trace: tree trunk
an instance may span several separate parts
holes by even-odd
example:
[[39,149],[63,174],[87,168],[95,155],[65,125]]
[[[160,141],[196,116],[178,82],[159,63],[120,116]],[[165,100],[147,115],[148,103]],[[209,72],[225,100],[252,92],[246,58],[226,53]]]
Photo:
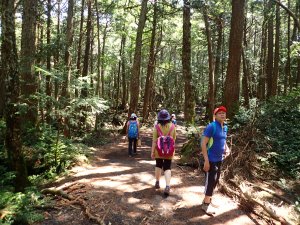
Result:
[[246,108],[248,108],[250,107],[249,102],[249,70],[247,60],[245,54],[245,50],[242,50],[243,69],[242,87],[242,91],[244,99],[244,104]]
[[211,37],[211,33],[209,21],[208,22],[207,8],[208,7],[204,6],[203,11],[203,13],[205,25],[206,34],[208,46],[208,54],[209,74],[209,88],[207,98],[207,113],[209,116],[210,121],[214,120],[213,119],[213,112],[215,105],[215,91],[214,68],[214,64],[213,53]]
[[82,98],[87,98],[88,96],[87,78],[88,78],[89,59],[90,52],[91,34],[91,18],[92,14],[91,9],[91,0],[87,0],[88,13],[87,18],[86,44],[85,49],[84,61],[83,64],[82,77],[87,79],[84,79],[85,81],[84,87],[82,88],[81,95]]
[[154,76],[155,60],[155,52],[154,54],[155,48],[155,38],[156,34],[157,18],[157,1],[155,0],[154,3],[154,10],[153,15],[152,30],[151,39],[149,53],[149,57],[147,71],[145,88],[144,95],[143,115],[143,119],[145,122],[148,118],[148,116],[149,98],[151,89],[150,85],[151,85],[152,76]]
[[101,73],[100,75],[101,57],[100,59],[101,54],[101,50],[100,35],[100,18],[99,13],[98,4],[97,0],[95,0],[94,4],[95,4],[96,11],[97,23],[97,56],[97,75],[96,86],[95,95],[96,97],[100,97],[100,85],[101,79],[100,81]]
[[[290,66],[291,58],[290,56],[291,36],[290,32],[291,22],[290,16],[288,16],[288,22],[287,27],[288,31],[287,38],[287,58],[285,68],[284,85],[284,94],[287,94],[288,86],[289,88],[289,83],[291,75],[291,70]],[[290,0],[288,0],[288,8],[290,4]]]
[[[57,0],[57,8],[58,6],[57,13],[57,28],[56,26],[57,34],[56,33],[57,38],[56,47],[54,57],[54,68],[55,66],[56,70],[59,70],[59,65],[60,47],[60,22],[61,4],[61,0]],[[57,77],[55,78],[54,89],[54,98],[56,102],[58,100],[59,84],[59,78]]]
[[[77,61],[76,66],[77,70],[76,75],[76,83],[81,74],[81,63],[82,45],[83,30],[84,12],[84,8],[85,0],[82,0],[81,9],[81,17],[80,21],[79,36],[78,44],[77,55]],[[79,96],[79,92],[77,88],[75,90],[75,97],[77,97]]]
[[1,9],[2,34],[1,59],[2,71],[5,78],[5,98],[6,106],[5,110],[6,128],[5,146],[6,146],[8,156],[11,169],[16,172],[15,191],[24,191],[24,188],[29,185],[27,171],[22,150],[21,134],[20,123],[21,125],[19,110],[18,111],[20,92],[20,84],[19,77],[18,58],[16,44],[14,10],[15,0],[2,0],[0,5]]
[[66,68],[66,70],[62,86],[62,91],[61,96],[66,99],[64,99],[65,103],[66,101],[67,103],[70,96],[69,87],[71,76],[71,48],[73,41],[73,18],[74,4],[74,0],[68,0],[68,12],[67,16],[66,45],[65,52],[64,61]]
[[122,37],[123,39],[124,37],[124,46],[122,56],[122,70],[121,68],[122,74],[122,109],[125,109],[127,100],[126,95],[127,97],[126,93],[127,91],[126,84],[126,69],[125,62],[126,64],[125,59],[125,54],[124,50],[125,50],[126,39],[126,35],[124,33]]
[[221,66],[222,47],[223,33],[223,23],[222,14],[220,14],[217,19],[217,41],[216,58],[214,74],[214,94],[215,102],[219,101],[218,100],[218,92],[223,92],[223,90],[221,89],[219,89],[219,83],[221,72],[220,68]]
[[244,106],[249,109],[250,108],[249,101],[249,91],[250,73],[250,68],[247,57],[245,53],[247,50],[248,45],[247,38],[247,11],[246,9],[246,14],[244,24],[243,42],[244,44],[242,51],[243,72],[242,83],[242,92],[244,100]]
[[191,6],[189,1],[188,0],[184,0],[183,11],[183,36],[182,45],[183,43],[182,50],[182,65],[184,81],[184,92],[185,96],[184,105],[184,117],[185,121],[189,124],[193,124],[194,123],[195,115],[195,107],[194,88],[192,84],[191,63],[191,24],[190,19],[191,15],[190,8]]
[[279,73],[279,64],[280,44],[279,46],[280,38],[280,10],[279,5],[276,5],[276,28],[275,45],[274,62],[274,67],[272,81],[272,85],[271,96],[275,96],[277,92],[277,85]]
[[107,20],[103,33],[102,47],[101,62],[101,97],[104,98],[105,94],[105,79],[104,81],[105,69],[104,67],[105,63],[105,59],[104,55],[105,57],[106,38],[107,32],[108,22]]
[[120,80],[121,74],[122,62],[124,58],[123,55],[124,55],[124,51],[126,36],[124,35],[125,31],[125,26],[124,24],[123,32],[121,40],[121,44],[119,56],[120,56],[118,67],[117,78],[117,86],[116,103],[116,113],[118,113],[119,100],[120,92]]
[[273,72],[273,49],[274,45],[273,42],[274,34],[273,30],[274,28],[273,23],[274,15],[272,11],[273,11],[273,0],[269,0],[268,5],[268,20],[267,24],[268,28],[268,47],[267,62],[266,69],[267,87],[267,98],[271,97],[272,86]]
[[35,63],[36,45],[35,47],[36,33],[36,28],[37,6],[37,0],[24,0],[23,3],[22,33],[21,38],[21,53],[20,66],[21,88],[21,95],[22,93],[24,103],[28,106],[27,110],[24,116],[24,120],[22,121],[22,125],[26,125],[27,128],[30,129],[34,128],[37,122],[38,111],[37,107],[38,103],[36,99],[37,85],[37,81],[34,69]]
[[226,76],[225,85],[225,104],[227,108],[227,114],[229,118],[233,118],[233,117],[238,110],[239,104],[240,80],[240,69],[242,46],[243,33],[244,21],[244,14],[245,0],[232,0],[232,11],[231,26],[229,44],[229,57]]
[[130,104],[128,113],[128,117],[132,112],[136,112],[137,110],[139,96],[140,84],[140,72],[141,58],[142,42],[143,30],[145,25],[147,10],[147,1],[149,0],[142,0],[141,11],[140,13],[136,39],[135,44],[135,49],[134,58],[131,77],[130,88]]
[[266,35],[267,30],[266,27],[267,11],[268,10],[264,9],[264,20],[262,24],[262,30],[261,47],[260,62],[260,66],[258,78],[258,83],[257,98],[261,100],[264,100],[265,98],[265,89],[266,83],[265,70],[266,52],[266,43],[267,45],[266,39],[267,33]]
[[[49,73],[51,70],[51,52],[50,48],[51,34],[51,10],[52,12],[51,0],[48,0],[47,7],[47,27],[46,36],[48,49],[47,50],[47,69]],[[51,120],[51,116],[50,116],[52,109],[52,104],[51,97],[52,91],[51,76],[47,74],[46,77],[46,94],[48,98],[47,97],[46,108],[46,119],[49,124]]]
[[94,29],[93,18],[91,18],[91,30],[90,39],[91,37],[90,42],[90,58],[89,60],[90,64],[89,68],[90,66],[90,93],[92,97],[94,94],[94,81],[93,77],[94,69],[94,56],[93,52],[94,46]]

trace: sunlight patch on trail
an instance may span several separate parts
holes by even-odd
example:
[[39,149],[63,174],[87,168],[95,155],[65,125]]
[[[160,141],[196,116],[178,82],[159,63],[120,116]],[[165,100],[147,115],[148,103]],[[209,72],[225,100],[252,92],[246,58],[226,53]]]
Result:
[[131,167],[121,166],[116,167],[114,166],[105,166],[101,167],[94,167],[89,169],[85,169],[81,171],[77,171],[77,174],[73,175],[76,177],[85,176],[93,174],[97,174],[112,173],[123,171],[131,170],[132,169]]
[[113,188],[120,191],[127,192],[131,192],[144,189],[144,188],[148,188],[153,186],[152,182],[154,178],[154,176],[153,175],[148,173],[149,172],[143,172],[145,173],[126,174],[112,177],[108,180],[103,180],[103,178],[98,180],[97,179],[97,178],[90,181],[91,182],[93,186],[98,187]]

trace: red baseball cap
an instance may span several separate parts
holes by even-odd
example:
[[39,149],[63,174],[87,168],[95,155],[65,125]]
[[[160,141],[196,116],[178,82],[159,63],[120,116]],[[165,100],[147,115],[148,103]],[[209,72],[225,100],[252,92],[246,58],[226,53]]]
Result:
[[222,112],[227,112],[227,109],[223,106],[221,106],[217,108],[214,110],[214,115],[218,113],[219,112],[224,111]]

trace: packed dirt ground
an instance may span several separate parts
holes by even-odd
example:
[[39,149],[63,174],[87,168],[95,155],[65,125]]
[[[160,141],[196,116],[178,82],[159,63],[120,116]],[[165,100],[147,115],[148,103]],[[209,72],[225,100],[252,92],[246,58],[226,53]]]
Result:
[[[65,225],[71,224],[78,225],[107,224],[126,224],[130,225],[143,224],[159,225],[164,224],[180,225],[186,224],[209,225],[242,225],[265,224],[278,224],[273,222],[266,222],[252,213],[241,210],[238,203],[216,190],[214,197],[214,202],[218,207],[215,216],[209,216],[202,211],[200,206],[203,198],[204,182],[204,174],[198,170],[177,165],[178,153],[172,165],[171,193],[169,197],[164,197],[163,190],[165,183],[162,175],[160,190],[154,190],[154,169],[155,161],[150,158],[152,129],[142,129],[142,146],[138,148],[138,154],[132,158],[128,157],[127,144],[123,136],[116,136],[110,143],[100,147],[95,147],[88,163],[72,168],[72,174],[56,182],[51,187],[62,191],[72,197],[71,201],[61,196],[54,197],[55,203],[54,207],[43,211],[45,220],[37,224],[50,225],[60,224]],[[176,145],[177,153],[186,139],[184,127],[178,126]]]

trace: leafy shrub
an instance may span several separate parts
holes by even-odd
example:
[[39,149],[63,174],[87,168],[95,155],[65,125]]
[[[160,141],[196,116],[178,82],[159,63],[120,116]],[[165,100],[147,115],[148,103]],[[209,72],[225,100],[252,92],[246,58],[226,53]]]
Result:
[[192,126],[188,128],[187,133],[188,139],[189,141],[185,143],[182,147],[180,151],[180,162],[178,163],[185,165],[190,165],[194,167],[198,167],[199,165],[199,155],[201,150],[200,149],[200,141],[202,133],[202,131],[197,127]]
[[272,99],[260,108],[261,110],[257,122],[257,126],[270,142],[273,149],[270,150],[269,159],[273,161],[281,170],[292,176],[296,178],[300,178],[300,122],[300,89],[299,89],[292,92],[286,96],[278,97]]
[[25,193],[14,193],[7,189],[0,189],[0,210],[5,213],[5,215],[0,224],[32,224],[33,222],[42,220],[43,216],[34,212],[34,206],[43,205],[45,202],[45,200],[41,198],[40,193],[33,189],[27,189]]

